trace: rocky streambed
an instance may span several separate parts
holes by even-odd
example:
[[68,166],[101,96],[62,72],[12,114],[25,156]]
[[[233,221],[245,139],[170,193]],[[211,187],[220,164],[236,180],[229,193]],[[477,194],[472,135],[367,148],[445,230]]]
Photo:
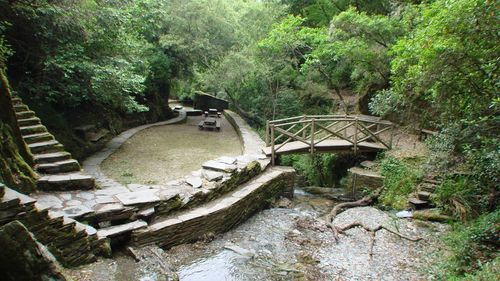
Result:
[[[102,259],[96,263],[67,271],[78,280],[171,280],[177,278],[183,280],[427,280],[428,265],[433,263],[438,249],[442,246],[438,234],[446,230],[445,225],[396,218],[390,213],[384,212],[372,207],[362,207],[350,209],[338,215],[334,222],[337,226],[341,227],[354,223],[360,223],[371,229],[381,225],[385,227],[373,233],[360,227],[350,228],[336,238],[323,222],[322,217],[334,205],[332,201],[308,194],[297,189],[295,198],[291,202],[281,201],[278,207],[265,210],[257,214],[241,225],[222,235],[215,237],[207,235],[205,241],[177,246],[168,250],[152,247],[125,249],[112,259]],[[416,242],[405,239],[385,229],[400,233],[406,237],[422,239]]]

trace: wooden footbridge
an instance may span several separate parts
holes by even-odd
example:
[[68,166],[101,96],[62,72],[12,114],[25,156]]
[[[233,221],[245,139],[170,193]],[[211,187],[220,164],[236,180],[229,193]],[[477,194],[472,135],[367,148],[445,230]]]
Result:
[[273,165],[277,155],[287,154],[339,152],[375,152],[390,149],[392,145],[394,126],[392,122],[386,121],[374,116],[360,115],[306,115],[277,120],[268,121],[266,127],[266,146],[262,149],[266,155],[271,156]]

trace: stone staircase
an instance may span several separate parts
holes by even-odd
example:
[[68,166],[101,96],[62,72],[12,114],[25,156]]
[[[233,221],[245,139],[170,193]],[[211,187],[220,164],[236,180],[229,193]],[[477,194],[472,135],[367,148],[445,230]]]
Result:
[[7,187],[0,183],[0,226],[16,220],[22,223],[36,238],[40,243],[44,244],[60,263],[67,267],[76,266],[92,262],[96,260],[96,256],[100,253],[102,240],[98,239],[97,232],[93,227],[80,223],[76,221],[54,213],[38,204],[36,200],[30,197],[17,192]]
[[409,198],[408,202],[410,206],[413,210],[420,210],[429,208],[433,207],[433,205],[430,198],[435,189],[439,182],[433,179],[427,178],[418,186],[418,190],[415,197]]
[[41,176],[37,184],[39,189],[44,190],[62,190],[85,189],[91,189],[95,187],[95,183],[94,178],[81,172],[81,167],[77,160],[73,159],[70,153],[64,150],[63,145],[59,143],[41,122],[39,118],[35,116],[35,112],[30,110],[28,106],[18,97],[14,97],[12,100],[18,123],[22,136],[25,142],[33,155],[35,165],[35,169]]

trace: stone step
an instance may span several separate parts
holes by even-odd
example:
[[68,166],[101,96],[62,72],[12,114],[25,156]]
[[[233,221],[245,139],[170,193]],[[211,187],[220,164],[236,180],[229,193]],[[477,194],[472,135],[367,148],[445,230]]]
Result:
[[374,165],[375,167],[376,163],[372,161],[367,160],[362,162],[361,161],[360,165],[362,168],[371,169]]
[[419,191],[417,194],[417,198],[420,200],[425,201],[429,201],[430,199],[430,197],[431,193],[429,192],[423,191]]
[[275,166],[267,170],[247,183],[242,185],[218,199],[188,210],[155,220],[147,227],[132,232],[132,243],[139,246],[151,244],[156,244],[162,247],[170,247],[181,244],[195,241],[208,233],[217,234],[227,230],[249,218],[251,215],[268,205],[271,199],[275,198],[287,191],[289,188],[293,188],[295,173],[294,168]]
[[440,182],[434,179],[429,178],[425,178],[423,181],[426,183],[434,185],[438,185],[439,183]]
[[47,132],[47,128],[44,126],[40,124],[37,125],[27,126],[20,127],[20,130],[23,135],[27,135],[39,133]]
[[30,149],[33,154],[46,153],[55,152],[59,152],[63,150],[63,146],[57,141],[56,140],[52,140],[50,141],[38,142],[36,143],[28,144],[28,148]]
[[430,207],[430,205],[428,201],[421,200],[417,198],[410,198],[409,200],[409,204],[412,209],[417,210],[424,209]]
[[427,183],[424,182],[419,185],[419,189],[423,191],[429,192],[431,193],[435,191],[436,185]]
[[145,221],[139,220],[137,220],[132,222],[119,225],[117,225],[97,230],[97,233],[98,239],[111,238],[113,238],[119,236],[130,234],[132,231],[144,228],[148,225]]
[[36,166],[36,170],[41,173],[46,174],[55,174],[79,171],[81,168],[77,160],[71,159],[67,159],[69,160],[64,160],[52,163],[47,163],[39,164]]
[[40,154],[35,154],[33,158],[34,158],[35,163],[39,164],[48,163],[52,163],[61,161],[71,159],[71,155],[69,152],[61,151],[63,152],[59,152]]
[[54,140],[54,136],[47,132],[41,132],[43,133],[38,133],[34,134],[26,135],[23,136],[24,141],[28,144],[32,144],[32,143],[49,141]]
[[[4,204],[8,204],[8,202],[14,201],[23,206],[32,206],[34,209],[34,205],[36,202],[36,200],[28,196],[18,192],[14,190],[4,186],[3,188],[4,192],[4,196],[3,194],[1,201],[0,199],[0,207]],[[4,209],[5,208],[0,208],[0,209]]]
[[28,111],[30,110],[28,106],[24,104],[20,103],[22,104],[14,104],[13,107],[16,113],[17,112],[21,112]]
[[55,175],[46,175],[42,177],[37,181],[37,185],[40,190],[62,190],[60,191],[69,190],[76,190],[91,189],[95,187],[95,182],[94,178],[88,175],[80,173],[67,173],[69,174]]
[[11,100],[14,105],[16,105],[22,103],[22,99],[18,97],[12,97]]
[[16,112],[16,117],[19,119],[25,119],[35,117],[35,112],[33,111],[26,111],[22,112]]
[[21,126],[29,126],[41,124],[41,120],[37,117],[31,117],[33,118],[19,119],[18,120],[18,125]]

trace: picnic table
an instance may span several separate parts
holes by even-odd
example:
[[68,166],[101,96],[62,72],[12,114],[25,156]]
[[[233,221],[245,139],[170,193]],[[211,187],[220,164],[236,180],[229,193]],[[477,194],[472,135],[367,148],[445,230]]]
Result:
[[205,113],[205,117],[216,117],[220,118],[221,116],[221,112],[218,112],[217,109],[208,109],[208,111],[203,112]]
[[208,117],[201,121],[200,122],[198,126],[200,130],[208,129],[213,130],[220,131],[220,121],[215,118],[211,117]]

